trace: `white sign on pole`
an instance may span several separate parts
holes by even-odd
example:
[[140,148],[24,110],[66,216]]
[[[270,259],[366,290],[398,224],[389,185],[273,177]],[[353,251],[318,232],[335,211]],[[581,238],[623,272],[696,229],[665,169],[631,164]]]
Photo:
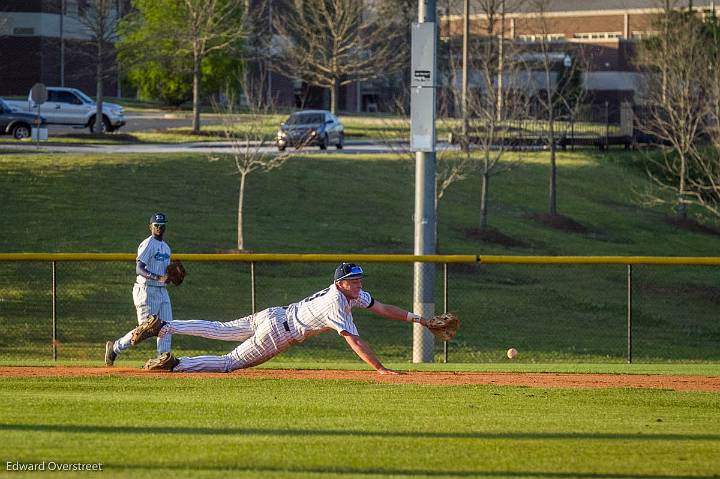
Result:
[[418,152],[435,152],[435,138],[436,68],[436,42],[437,34],[435,22],[412,23],[411,66],[412,70],[411,85],[411,133],[410,142],[411,150]]

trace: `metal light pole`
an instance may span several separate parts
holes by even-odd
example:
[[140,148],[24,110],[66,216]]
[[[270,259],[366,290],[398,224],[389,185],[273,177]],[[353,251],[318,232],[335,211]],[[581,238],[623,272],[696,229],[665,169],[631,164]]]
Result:
[[505,54],[504,49],[505,27],[505,0],[501,0],[500,30],[500,34],[498,48],[498,61],[497,84],[496,118],[497,123],[503,121],[504,96],[504,56]]
[[463,142],[465,142],[467,137],[468,125],[468,68],[469,46],[469,0],[464,0],[463,23],[463,39],[462,62],[462,103],[461,107],[462,111],[462,128]]
[[61,0],[61,3],[59,19],[59,32],[60,54],[60,86],[63,87],[65,86],[65,50],[64,27],[64,19],[66,8],[66,0]]
[[[272,51],[268,58],[266,67],[267,81],[266,102],[268,106],[273,104],[272,83],[272,56],[273,52]],[[273,19],[272,0],[268,1],[268,26],[271,49],[273,44]]]
[[[436,168],[435,145],[435,127],[436,105],[435,100],[436,76],[436,51],[437,37],[435,20],[436,16],[436,0],[419,0],[418,23],[413,24],[412,50],[411,111],[411,147],[416,153],[414,235],[414,255],[430,255],[436,253],[436,193],[435,178]],[[435,308],[434,292],[435,280],[435,264],[415,262],[414,269],[413,308],[415,313],[427,318],[433,317]],[[432,362],[434,358],[434,338],[427,328],[415,323],[413,327],[413,363]]]
[[[122,98],[122,80],[121,82],[122,74],[121,65],[119,59],[116,55],[116,94],[117,98]],[[115,37],[117,42],[117,32],[119,23],[121,19],[121,15],[122,11],[120,2],[122,0],[116,0],[116,17],[114,26],[115,32]]]

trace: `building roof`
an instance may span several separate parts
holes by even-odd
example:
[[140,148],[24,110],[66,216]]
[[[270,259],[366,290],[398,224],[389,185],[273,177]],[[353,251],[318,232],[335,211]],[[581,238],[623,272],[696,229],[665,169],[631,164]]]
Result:
[[[544,7],[544,11],[553,13],[586,12],[595,12],[625,10],[652,9],[659,9],[664,8],[665,0],[546,0]],[[531,13],[537,11],[537,2],[531,1],[506,0],[506,6],[508,13]],[[669,0],[671,7],[676,8],[686,8],[691,4],[696,8],[720,7],[720,0]],[[472,13],[479,13],[483,12],[482,3],[488,4],[488,0],[470,0]],[[456,12],[462,12],[463,0],[451,0],[451,11]],[[513,3],[520,6],[513,7]]]

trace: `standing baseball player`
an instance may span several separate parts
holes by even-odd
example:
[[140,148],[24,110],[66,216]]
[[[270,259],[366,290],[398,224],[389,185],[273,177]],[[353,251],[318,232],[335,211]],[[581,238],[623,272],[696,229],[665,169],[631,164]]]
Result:
[[[141,242],[138,248],[136,262],[136,271],[137,275],[133,290],[133,300],[136,310],[138,323],[142,324],[149,316],[153,315],[168,321],[172,321],[172,309],[166,286],[167,277],[166,273],[171,255],[170,247],[163,239],[167,221],[164,213],[156,212],[150,218],[149,228],[151,235]],[[132,330],[116,341],[106,341],[105,362],[106,366],[112,366],[119,353],[128,349],[131,345]],[[171,335],[165,335],[157,338],[157,350],[158,354],[169,352],[171,345]]]
[[165,321],[150,317],[132,332],[132,344],[136,344],[145,339],[156,335],[161,339],[170,334],[182,334],[229,341],[242,341],[239,346],[225,356],[204,356],[175,358],[172,354],[166,353],[148,361],[144,368],[151,370],[205,372],[228,372],[257,365],[265,362],[308,337],[332,330],[342,336],[356,355],[381,374],[399,374],[383,366],[368,344],[360,338],[352,317],[352,307],[365,308],[387,319],[414,322],[427,326],[427,320],[415,314],[395,306],[381,303],[362,289],[363,268],[351,263],[341,263],[335,271],[333,284],[326,288],[298,302],[285,307],[272,307],[255,314],[228,322],[196,320],[186,321]]

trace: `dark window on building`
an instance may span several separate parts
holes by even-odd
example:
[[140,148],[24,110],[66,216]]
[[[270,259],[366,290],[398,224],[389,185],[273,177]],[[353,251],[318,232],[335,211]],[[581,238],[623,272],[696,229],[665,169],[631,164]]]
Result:
[[81,16],[85,16],[89,7],[89,3],[88,0],[79,0],[77,1],[78,15]]
[[33,27],[16,27],[14,28],[13,29],[13,35],[18,36],[34,36],[35,32]]

